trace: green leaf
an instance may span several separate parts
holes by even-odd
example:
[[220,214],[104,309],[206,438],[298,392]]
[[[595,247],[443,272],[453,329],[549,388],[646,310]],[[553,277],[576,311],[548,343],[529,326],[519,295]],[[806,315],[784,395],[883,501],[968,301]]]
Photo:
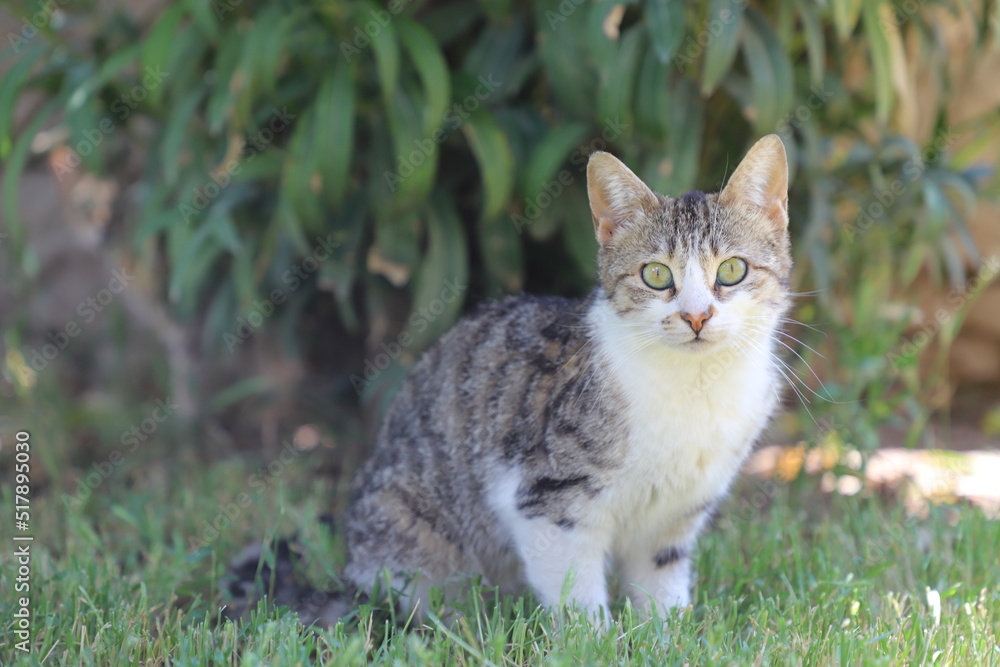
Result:
[[[391,107],[399,78],[400,62],[400,49],[393,23],[390,21],[380,26],[371,39],[371,47],[374,53],[379,77],[379,83],[385,105]],[[371,20],[373,13],[385,12],[370,1],[354,3],[356,21],[361,27]]]
[[626,127],[631,127],[633,123],[633,92],[640,65],[640,59],[645,46],[645,34],[641,31],[632,27],[619,39],[619,46],[613,59],[605,63],[601,70],[601,82],[597,103],[599,117],[605,121],[620,118]]
[[[255,275],[254,262],[257,258],[254,249],[248,249],[241,252],[234,251],[229,238],[220,238],[217,232],[216,237],[230,250],[229,267],[229,272],[231,283],[235,287],[239,302],[243,308],[251,308],[253,299],[257,296],[257,288],[258,282]],[[227,226],[232,226],[232,219],[226,216]],[[221,233],[228,236],[230,232],[226,231]],[[237,239],[237,247],[242,244]]]
[[492,115],[484,109],[480,109],[470,115],[461,127],[478,162],[483,191],[483,206],[480,216],[481,220],[493,219],[501,216],[510,199],[514,181],[514,161],[507,137],[500,129]]
[[12,118],[18,102],[18,93],[37,62],[44,56],[51,52],[42,45],[36,45],[23,52],[13,66],[0,77],[0,158],[7,159],[12,146]]
[[348,198],[344,205],[335,215],[332,225],[333,229],[326,237],[336,246],[332,253],[331,259],[321,264],[319,279],[320,288],[331,291],[337,303],[340,316],[349,330],[356,331],[360,325],[360,320],[354,308],[352,294],[361,262],[362,242],[367,228],[368,202],[364,192],[359,192]]
[[258,395],[264,394],[273,389],[273,381],[267,375],[261,375],[240,380],[214,395],[209,404],[208,412],[213,413],[225,410],[243,401]]
[[375,225],[375,239],[367,258],[367,263],[369,271],[383,276],[396,287],[402,287],[410,281],[412,271],[418,260],[420,234],[423,226],[420,219],[415,213],[405,214],[395,212],[377,211]]
[[635,100],[634,107],[636,130],[639,136],[645,136],[655,144],[664,141],[667,135],[667,120],[670,105],[669,92],[669,82],[670,76],[669,67],[661,62],[650,49],[644,56],[635,89]]
[[[56,110],[64,107],[67,95],[61,93],[46,103],[34,116],[14,143],[13,147],[3,166],[2,196],[6,226],[15,246],[21,246],[24,241],[25,226],[20,220],[18,206],[21,180],[30,154],[30,146],[35,137]],[[27,270],[27,275],[32,276],[35,272]]]
[[885,27],[880,19],[880,10],[883,0],[866,0],[863,5],[863,17],[866,35],[870,44],[873,73],[871,79],[874,91],[876,119],[883,125],[888,122],[894,101],[894,90],[892,78],[892,52],[888,36]]
[[517,89],[517,82],[524,59],[525,30],[520,15],[516,15],[504,24],[489,24],[482,30],[462,61],[461,70],[475,79],[485,77],[499,82],[497,97],[501,97],[505,94],[513,94]]
[[[386,203],[392,211],[407,212],[421,205],[432,189],[437,171],[438,156],[440,147],[434,136],[426,136],[423,131],[423,121],[414,82],[408,82],[394,93],[394,103],[385,110],[388,117],[394,155],[389,177],[382,173],[380,178],[372,181],[372,186],[380,188],[381,205]],[[386,202],[386,188],[390,190],[391,196]]]
[[757,134],[766,134],[774,131],[778,126],[782,116],[791,109],[794,92],[794,81],[791,65],[774,31],[764,16],[752,8],[747,8],[747,22],[743,43],[743,52],[753,85],[754,114],[753,121]]
[[168,119],[159,144],[160,164],[167,182],[174,183],[178,180],[181,168],[181,152],[191,138],[190,133],[190,126],[191,120],[204,95],[204,88],[195,88],[187,93],[174,107]]
[[[553,90],[561,108],[569,110],[574,118],[594,118],[593,107],[597,82],[593,67],[587,65],[592,38],[585,30],[586,24],[585,7],[581,7],[566,17],[540,3],[536,3],[536,25],[548,29],[539,29],[536,37],[543,67],[548,73],[547,79]],[[594,3],[590,11],[608,11],[609,3]],[[600,36],[601,40],[607,41],[606,37]]]
[[430,33],[435,41],[443,47],[449,44],[469,31],[471,25],[482,18],[479,4],[452,3],[443,5],[433,5],[421,13],[421,23]]
[[568,208],[568,213],[563,220],[562,233],[568,253],[576,265],[581,279],[586,280],[592,279],[598,269],[596,260],[598,249],[590,210],[587,201],[585,189],[581,186],[572,200],[567,199],[565,203]]
[[868,5],[868,0],[831,0],[834,22],[838,37],[842,43],[847,41],[851,36],[857,24],[862,8],[863,4]]
[[71,112],[80,108],[90,99],[94,92],[106,84],[115,80],[120,71],[126,67],[134,64],[141,51],[141,44],[134,44],[113,53],[110,57],[103,61],[100,68],[96,74],[85,78],[77,88],[72,92],[67,103],[67,111]]
[[478,227],[480,250],[487,273],[487,285],[490,292],[500,291],[511,293],[518,291],[523,286],[524,270],[524,260],[520,237],[512,221],[506,215],[497,217],[480,219]]
[[256,92],[263,97],[273,97],[283,62],[293,47],[291,40],[293,29],[303,14],[302,10],[294,10],[290,12],[279,4],[268,4],[255,19],[254,30],[247,37],[248,41],[256,45],[258,49],[257,64],[254,71],[257,81]]
[[972,215],[978,206],[978,197],[974,186],[959,174],[949,171],[942,170],[936,174],[941,183],[942,188],[946,188],[947,192],[954,193],[955,197],[949,197],[949,200],[954,202],[954,207],[965,215]]
[[451,96],[451,82],[448,66],[437,44],[426,29],[415,22],[405,18],[396,20],[399,37],[406,52],[417,71],[425,92],[423,126],[425,135],[430,136],[441,124]]
[[292,138],[289,143],[288,154],[284,167],[281,188],[281,196],[288,204],[297,222],[302,225],[303,229],[311,233],[319,233],[324,227],[324,218],[319,196],[321,188],[319,166],[321,158],[331,147],[318,145],[315,139],[319,120],[317,116],[318,106],[308,108],[297,120]]
[[701,92],[705,97],[712,93],[732,67],[741,40],[744,20],[744,10],[747,4],[742,0],[710,0],[707,20],[709,26],[721,26],[718,30],[710,33],[705,50],[704,64],[701,75]]
[[761,35],[749,25],[743,40],[743,55],[752,80],[753,112],[751,119],[758,134],[764,134],[777,124],[779,118],[776,105],[777,99],[777,82],[773,66]]
[[427,251],[414,277],[412,317],[419,317],[426,321],[426,329],[415,326],[410,331],[413,337],[413,347],[418,350],[427,346],[447,331],[457,318],[465,299],[469,277],[468,256],[462,225],[450,201],[450,197],[439,193],[433,199],[427,213]]
[[494,22],[501,22],[509,18],[511,11],[511,0],[481,0],[481,4],[490,20]]
[[170,228],[168,236],[171,247],[169,253],[173,260],[168,290],[168,295],[171,302],[182,304],[190,309],[194,306],[198,290],[205,286],[207,273],[211,265],[219,256],[223,249],[209,225],[202,225],[192,232],[189,226],[175,226]]
[[205,226],[219,242],[221,246],[227,250],[232,254],[239,254],[243,249],[243,245],[233,220],[229,215],[217,215],[208,221]]
[[[162,12],[150,29],[144,40],[142,48],[142,57],[143,71],[165,69],[170,60],[171,55],[179,30],[180,22],[185,13],[185,7],[181,5],[173,5]],[[159,107],[165,87],[161,85],[151,88],[148,96],[149,104],[154,107]]]
[[694,187],[698,179],[706,113],[705,108],[705,99],[699,94],[694,81],[685,77],[678,77],[671,90],[671,112],[668,118],[670,149],[668,153],[669,169],[654,169],[654,175],[666,172],[666,177],[662,179],[649,178],[651,182],[662,183],[662,191],[670,193],[682,193]]
[[333,65],[333,74],[325,77],[315,102],[317,113],[317,133],[313,140],[319,145],[327,148],[319,154],[319,170],[322,176],[323,192],[328,201],[336,207],[342,203],[348,184],[351,161],[353,153],[355,111],[355,97],[353,67],[340,58]]
[[647,0],[646,7],[646,23],[654,51],[660,62],[666,64],[670,62],[677,51],[684,36],[685,28],[684,5],[680,0]]
[[[557,170],[565,161],[573,150],[588,135],[588,128],[583,124],[571,123],[554,129],[546,133],[529,158],[522,172],[521,189],[527,202],[537,202],[540,194],[554,182],[558,185]],[[560,186],[559,191],[563,190],[565,186]],[[547,195],[552,196],[551,190]]]
[[216,78],[207,106],[206,115],[209,134],[214,136],[219,134],[232,120],[234,101],[234,88],[237,84],[235,78],[244,40],[242,35],[234,31],[228,31],[223,37],[216,53],[214,67]]
[[926,227],[923,231],[925,238],[932,239],[941,237],[946,229],[950,212],[947,198],[941,188],[931,178],[924,178],[921,183],[922,200],[924,209],[924,218]]
[[[605,27],[611,13],[622,11],[622,6],[612,2],[595,2],[586,7],[582,8],[586,13],[585,24],[581,25],[582,39],[588,55],[588,59],[596,63],[605,63],[612,59],[618,48],[618,37],[611,38],[606,31]],[[650,54],[659,61],[654,51],[650,50]]]
[[194,23],[201,32],[214,42],[218,36],[218,26],[216,10],[217,6],[215,2],[206,2],[203,0],[183,0],[182,4],[192,16]]
[[[783,118],[792,110],[795,98],[795,81],[793,68],[784,45],[771,24],[763,14],[754,8],[748,8],[747,14],[748,19],[762,39],[767,50],[775,76],[777,98],[775,104],[776,112],[779,118]],[[779,123],[765,127],[767,132],[772,132],[777,128]]]
[[812,84],[817,86],[821,84],[824,77],[826,53],[825,36],[821,20],[813,0],[799,0],[798,5],[803,27],[807,52],[809,61],[810,80]]

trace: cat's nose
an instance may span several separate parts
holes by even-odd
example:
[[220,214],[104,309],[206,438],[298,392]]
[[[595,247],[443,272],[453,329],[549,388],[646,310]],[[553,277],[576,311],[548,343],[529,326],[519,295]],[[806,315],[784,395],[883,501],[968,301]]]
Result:
[[702,330],[704,323],[714,315],[715,311],[714,306],[709,306],[707,311],[697,314],[681,312],[681,317],[688,322],[694,332],[698,333]]

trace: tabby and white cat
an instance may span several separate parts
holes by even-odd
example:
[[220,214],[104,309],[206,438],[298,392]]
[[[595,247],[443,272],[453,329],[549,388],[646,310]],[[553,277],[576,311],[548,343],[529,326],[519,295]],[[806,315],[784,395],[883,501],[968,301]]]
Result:
[[569,602],[608,619],[607,567],[614,567],[634,606],[684,607],[690,600],[690,559],[697,535],[730,484],[777,405],[779,393],[773,354],[777,327],[789,304],[790,245],[787,230],[787,163],[781,139],[772,134],[757,141],[720,194],[688,193],[677,199],[656,194],[610,153],[594,153],[587,167],[588,191],[599,247],[599,284],[584,301],[518,296],[491,303],[458,323],[414,368],[380,427],[375,450],[355,478],[345,524],[349,556],[345,577],[365,591],[378,580],[403,590],[407,604],[426,606],[429,588],[436,585],[448,596],[472,574],[507,594],[530,590],[547,607]]

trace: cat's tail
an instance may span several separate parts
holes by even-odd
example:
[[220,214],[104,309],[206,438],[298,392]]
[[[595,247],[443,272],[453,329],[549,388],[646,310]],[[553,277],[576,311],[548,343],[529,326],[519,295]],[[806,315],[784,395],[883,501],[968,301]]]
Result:
[[[296,535],[291,538],[278,538],[269,543],[255,543],[248,546],[231,560],[222,584],[226,605],[223,616],[232,620],[249,619],[250,612],[257,608],[259,602],[265,599],[273,606],[287,606],[298,615],[302,623],[307,626],[314,624],[320,627],[333,627],[339,621],[352,617],[361,603],[365,602],[364,595],[339,578],[331,582],[330,586],[319,589],[303,582],[296,574],[302,551]],[[332,517],[321,517],[321,521],[332,531],[334,524]]]

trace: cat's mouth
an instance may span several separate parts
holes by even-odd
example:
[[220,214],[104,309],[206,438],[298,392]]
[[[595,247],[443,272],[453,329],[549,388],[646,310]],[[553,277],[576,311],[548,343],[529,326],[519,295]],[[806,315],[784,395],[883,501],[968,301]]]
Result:
[[707,350],[715,346],[718,341],[705,338],[697,334],[682,345],[690,350]]

